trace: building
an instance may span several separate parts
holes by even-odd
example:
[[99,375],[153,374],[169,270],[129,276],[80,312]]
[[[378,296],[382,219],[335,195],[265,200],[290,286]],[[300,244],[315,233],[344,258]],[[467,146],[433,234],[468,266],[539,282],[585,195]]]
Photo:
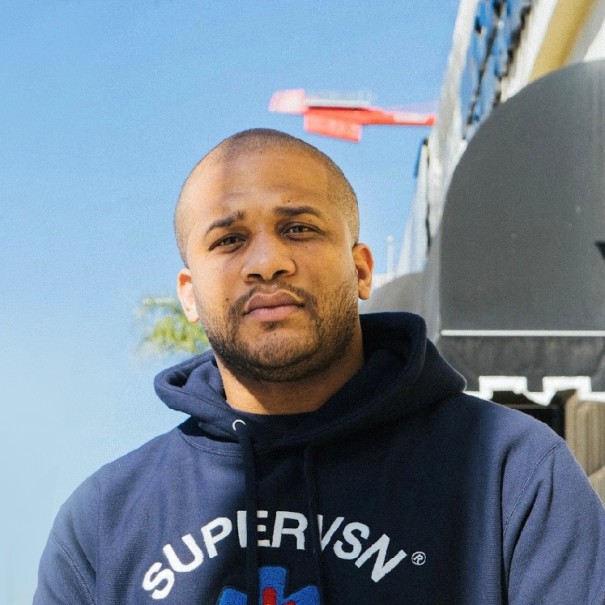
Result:
[[376,290],[364,310],[412,310],[426,317],[430,337],[469,381],[469,390],[490,398],[502,390],[519,394],[535,403],[548,404],[559,390],[575,389],[583,400],[605,400],[605,59],[605,0],[462,0],[439,105],[439,120],[420,147],[417,166],[417,187],[392,280]]

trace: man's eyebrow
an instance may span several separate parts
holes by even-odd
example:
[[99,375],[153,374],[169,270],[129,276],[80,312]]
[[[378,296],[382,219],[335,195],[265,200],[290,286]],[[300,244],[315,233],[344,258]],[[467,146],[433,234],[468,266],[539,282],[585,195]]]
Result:
[[277,216],[284,217],[295,217],[304,214],[310,214],[320,218],[324,217],[322,213],[314,207],[305,205],[295,206],[287,206],[280,206],[275,208],[274,212]]
[[[280,206],[274,209],[274,214],[278,216],[287,218],[299,216],[305,214],[310,214],[319,218],[323,217],[322,213],[314,207],[306,205],[294,206]],[[222,218],[216,220],[211,223],[206,230],[205,234],[208,235],[214,230],[228,228],[239,221],[245,220],[246,214],[244,210],[239,210]]]
[[214,230],[218,229],[227,228],[231,226],[238,221],[245,220],[245,211],[239,210],[225,217],[212,222],[209,226],[206,231],[206,235],[207,235]]

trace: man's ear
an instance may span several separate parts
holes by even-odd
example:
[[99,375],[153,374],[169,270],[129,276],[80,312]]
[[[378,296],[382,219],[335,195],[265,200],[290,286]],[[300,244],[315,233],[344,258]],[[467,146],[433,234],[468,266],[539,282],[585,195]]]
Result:
[[189,322],[194,323],[199,321],[199,315],[197,309],[190,270],[188,268],[184,268],[178,273],[177,280],[177,291],[179,299],[185,315]]
[[374,264],[373,256],[369,247],[365,244],[361,243],[357,243],[353,248],[353,257],[357,272],[358,284],[358,295],[360,299],[367,300],[370,296],[371,291],[372,275]]

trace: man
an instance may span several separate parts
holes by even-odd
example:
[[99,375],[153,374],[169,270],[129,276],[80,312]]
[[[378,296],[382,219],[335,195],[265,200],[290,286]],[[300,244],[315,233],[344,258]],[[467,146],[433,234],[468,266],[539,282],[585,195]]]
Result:
[[355,195],[340,169],[319,150],[282,132],[255,129],[234,135],[214,148],[193,170],[182,189],[175,216],[176,237],[186,267],[178,275],[178,294],[189,321],[201,321],[213,350],[159,374],[155,389],[168,406],[190,414],[190,420],[91,476],[60,511],[41,562],[36,604],[142,604],[154,602],[221,605],[459,604],[605,604],[605,511],[565,445],[548,427],[522,414],[463,394],[464,382],[426,339],[423,320],[410,314],[358,315],[357,302],[369,296],[373,261],[369,248],[358,241],[358,218]]

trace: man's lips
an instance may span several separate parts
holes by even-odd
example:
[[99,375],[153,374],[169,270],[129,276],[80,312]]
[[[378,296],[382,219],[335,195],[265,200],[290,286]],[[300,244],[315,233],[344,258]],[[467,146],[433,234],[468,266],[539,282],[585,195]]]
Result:
[[244,307],[244,314],[250,314],[255,312],[255,316],[264,313],[270,316],[276,313],[279,309],[287,307],[300,307],[304,305],[296,296],[289,292],[281,290],[273,293],[263,293],[261,292],[253,294]]

